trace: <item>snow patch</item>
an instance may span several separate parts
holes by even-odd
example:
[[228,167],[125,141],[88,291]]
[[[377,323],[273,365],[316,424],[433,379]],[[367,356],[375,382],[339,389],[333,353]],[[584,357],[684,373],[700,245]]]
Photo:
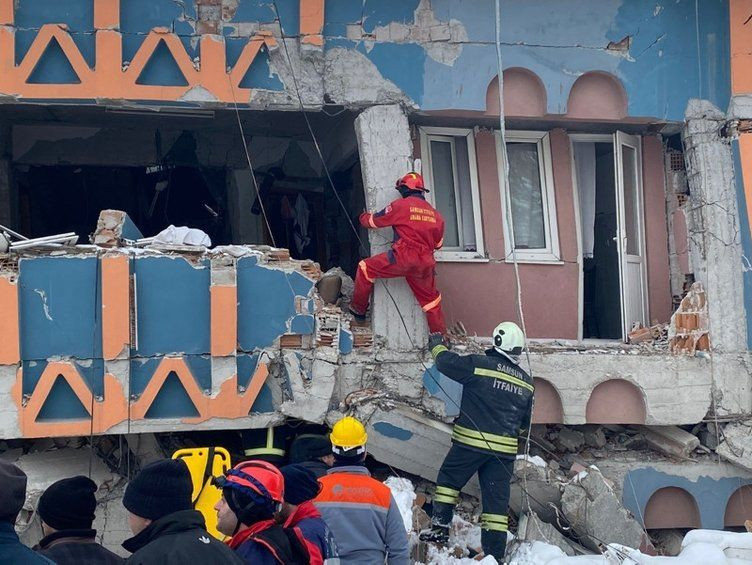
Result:
[[412,530],[413,518],[413,514],[412,509],[417,495],[416,495],[412,482],[408,479],[391,476],[383,482],[391,491],[402,517],[406,531],[410,532]]
[[687,533],[682,544],[682,551],[677,557],[644,555],[638,550],[615,544],[610,544],[603,555],[588,555],[569,557],[558,547],[538,541],[520,544],[509,557],[509,563],[515,565],[659,565],[667,564],[686,565],[740,565],[752,562],[752,533],[740,533],[706,530],[693,530]]
[[476,565],[480,564],[487,565],[498,565],[498,561],[491,556],[484,557],[480,562],[468,557],[456,557],[453,553],[453,549],[447,548],[438,548],[432,545],[429,548],[427,556],[427,564],[434,565]]

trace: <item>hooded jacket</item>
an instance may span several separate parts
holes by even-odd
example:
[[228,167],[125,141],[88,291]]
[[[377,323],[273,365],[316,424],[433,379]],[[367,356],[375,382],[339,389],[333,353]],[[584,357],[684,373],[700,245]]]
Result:
[[153,522],[137,535],[123,542],[123,547],[132,553],[125,563],[136,565],[183,565],[187,563],[206,565],[225,565],[230,564],[243,565],[241,561],[230,548],[206,532],[204,519],[200,512],[193,510],[181,510],[167,515]]
[[324,563],[328,565],[334,565],[339,562],[337,545],[329,528],[312,501],[306,501],[297,506],[296,510],[286,519],[285,527],[297,527],[302,533],[311,556],[311,563]]
[[447,377],[463,385],[460,414],[455,421],[452,438],[452,442],[463,447],[487,453],[494,453],[503,458],[515,458],[518,448],[518,437],[530,424],[534,387],[532,378],[521,368],[507,357],[490,348],[485,355],[459,355],[450,351],[443,345],[437,345],[432,350],[436,368]]

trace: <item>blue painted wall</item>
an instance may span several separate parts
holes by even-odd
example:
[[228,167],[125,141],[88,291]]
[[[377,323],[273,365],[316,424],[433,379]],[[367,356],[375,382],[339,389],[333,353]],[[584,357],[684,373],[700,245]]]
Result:
[[640,468],[628,472],[623,485],[623,505],[637,517],[644,516],[646,506],[652,494],[660,488],[669,487],[677,487],[683,489],[693,496],[699,510],[702,528],[709,529],[723,529],[726,506],[731,495],[744,485],[751,484],[752,480],[738,477],[727,477],[719,479],[714,479],[707,476],[701,476],[694,480],[664,473],[653,468]]
[[[521,66],[539,75],[547,91],[549,113],[564,114],[572,83],[586,71],[605,71],[619,78],[626,88],[630,115],[681,121],[689,97],[707,98],[723,109],[729,101],[729,61],[728,0],[603,0],[595,3],[576,0],[500,0],[503,68]],[[418,0],[325,0],[325,49],[340,47],[358,50],[375,64],[382,76],[393,82],[423,109],[484,110],[487,85],[498,74],[495,44],[495,8],[493,0],[431,0],[432,15],[422,20],[430,25],[452,22],[461,28],[457,58],[451,62],[437,61],[425,46],[412,40],[396,43],[378,31],[393,22],[414,26]],[[179,35],[191,58],[199,57],[195,2],[188,0],[130,0],[121,2],[121,25],[124,61],[130,61],[152,27],[165,27]],[[94,62],[93,1],[20,0],[16,12],[16,60],[22,59],[42,23],[67,23],[77,45],[90,65]],[[239,31],[238,24],[254,23],[273,24],[280,19],[285,36],[299,34],[298,0],[278,0],[279,15],[270,1],[240,0],[236,9],[225,9],[220,31],[225,38],[229,65],[233,63],[251,31]],[[264,55],[248,74],[243,85],[269,90],[281,90],[284,86]],[[156,57],[143,80],[146,84],[181,84],[169,56]],[[39,66],[40,81],[71,80],[51,58],[49,64]],[[347,39],[347,25],[361,25],[367,36],[362,40]],[[607,44],[631,37],[629,51],[608,50]]]
[[445,416],[450,417],[454,417],[459,416],[462,393],[463,388],[461,384],[446,377],[443,373],[439,372],[434,364],[424,372],[423,379],[423,384],[428,393],[432,396],[443,402],[445,406]]
[[43,360],[54,356],[75,357],[81,359],[102,358],[101,309],[101,277],[97,258],[40,257],[33,259],[21,259],[19,267],[19,314],[23,322],[20,329],[21,359],[26,360]]
[[[295,303],[295,296],[307,297],[313,289],[314,282],[297,272],[288,273],[277,269],[269,269],[259,265],[256,257],[245,257],[238,260],[237,267],[238,321],[238,342],[240,350],[250,352],[272,345],[277,338],[285,333],[312,333],[312,316],[296,316]],[[289,328],[293,319],[297,320],[294,328]]]
[[[747,213],[746,200],[742,170],[739,145],[738,141],[732,141],[732,154],[734,161],[735,179],[736,185],[740,235],[743,255],[741,269],[743,278],[744,302],[748,313],[746,317],[747,327],[747,338],[748,348],[752,349],[752,303],[752,265],[750,261],[752,257],[752,236],[750,230],[750,221]],[[747,182],[752,182],[752,179],[747,179]]]
[[[584,3],[577,0],[501,0],[502,67],[524,67],[538,74],[547,90],[549,113],[565,113],[568,95],[573,82],[583,73],[595,70],[606,71],[619,78],[627,90],[630,115],[681,120],[689,97],[707,98],[723,109],[727,106],[730,92],[728,5],[725,0],[709,0],[696,3],[688,0],[640,1],[623,2],[618,0]],[[457,20],[463,24],[468,38],[458,59],[450,66],[434,60],[418,45],[378,44],[366,54],[384,74],[425,109],[484,109],[486,88],[498,71],[495,46],[495,9],[493,0],[433,0],[434,15],[441,21]],[[366,2],[364,8],[364,28],[368,31],[389,21],[411,22],[406,13],[418,2],[382,1]],[[604,49],[612,41],[617,42],[627,36],[633,37],[629,53],[621,54]]]
[[138,332],[138,347],[134,350],[137,356],[148,356],[178,352],[188,354],[210,354],[210,274],[209,261],[203,260],[196,266],[181,258],[157,257],[144,257],[134,260],[136,281]]

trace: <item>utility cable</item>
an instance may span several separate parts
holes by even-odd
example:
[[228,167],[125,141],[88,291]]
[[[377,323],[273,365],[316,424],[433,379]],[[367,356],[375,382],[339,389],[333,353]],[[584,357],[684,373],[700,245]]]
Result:
[[[275,10],[280,26],[280,32],[283,45],[299,104],[300,111],[303,115],[312,140],[332,189],[349,222],[351,227],[364,250],[366,249],[355,226],[349,218],[349,212],[339,196],[335,187],[304,106],[293,67],[291,58],[285,42],[286,37],[282,31],[283,26],[276,0],[273,0],[272,4]],[[504,460],[494,452],[489,442],[485,438],[480,428],[471,416],[462,410],[460,404],[452,398],[438,380],[431,373],[421,357],[420,362],[426,372],[444,394],[472,424],[476,431],[480,433],[489,450],[490,454],[500,462],[502,467],[512,480],[515,474],[506,470],[506,464],[509,460]],[[420,350],[413,341],[410,331],[395,299],[387,285],[382,279],[378,279],[382,284],[394,306],[413,349]],[[531,499],[542,507],[546,505],[529,493],[526,487],[521,487],[522,491]],[[609,544],[591,533],[586,534],[605,546]],[[517,275],[518,287],[518,304],[521,311],[521,295],[519,285],[519,278]],[[525,346],[529,365],[529,349],[526,342]],[[615,550],[624,556],[629,557],[624,551]],[[564,516],[560,516],[571,526],[571,522]],[[503,119],[500,105],[500,118],[503,128]],[[497,46],[497,53],[500,58],[500,46]],[[496,9],[498,14],[498,0],[496,0]],[[501,83],[501,70],[498,77]],[[528,426],[528,438],[530,431],[530,426]],[[557,509],[557,516],[561,511]],[[520,321],[524,324],[524,318]]]
[[[501,49],[501,23],[500,4],[499,0],[495,0],[495,23],[499,110],[500,143],[503,162],[503,189],[507,194],[505,207],[511,242],[511,256],[513,264],[515,277],[517,309],[524,337],[528,335],[526,327],[522,303],[522,291],[516,247],[516,240],[512,207],[512,197],[509,179],[509,162],[506,144],[506,130],[503,110],[504,106],[503,97],[504,86],[503,81],[503,69]],[[535,396],[533,394],[531,409],[531,421],[527,431],[525,454],[527,460],[530,456],[530,437],[532,425],[532,411],[534,407]],[[530,377],[534,378],[530,357],[528,342],[525,338],[524,349]],[[525,492],[526,504],[529,512],[532,512],[526,487]],[[523,478],[527,488],[527,474]]]

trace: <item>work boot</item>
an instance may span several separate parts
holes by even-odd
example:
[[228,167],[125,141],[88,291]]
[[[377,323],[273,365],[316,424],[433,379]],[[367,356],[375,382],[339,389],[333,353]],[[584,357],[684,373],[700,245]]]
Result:
[[447,543],[449,538],[449,527],[437,524],[433,524],[430,530],[426,530],[420,533],[419,538],[421,541],[437,543],[443,545]]
[[354,317],[352,322],[355,326],[362,327],[367,327],[369,324],[366,315],[359,313],[355,311],[350,307],[348,307],[348,312]]

